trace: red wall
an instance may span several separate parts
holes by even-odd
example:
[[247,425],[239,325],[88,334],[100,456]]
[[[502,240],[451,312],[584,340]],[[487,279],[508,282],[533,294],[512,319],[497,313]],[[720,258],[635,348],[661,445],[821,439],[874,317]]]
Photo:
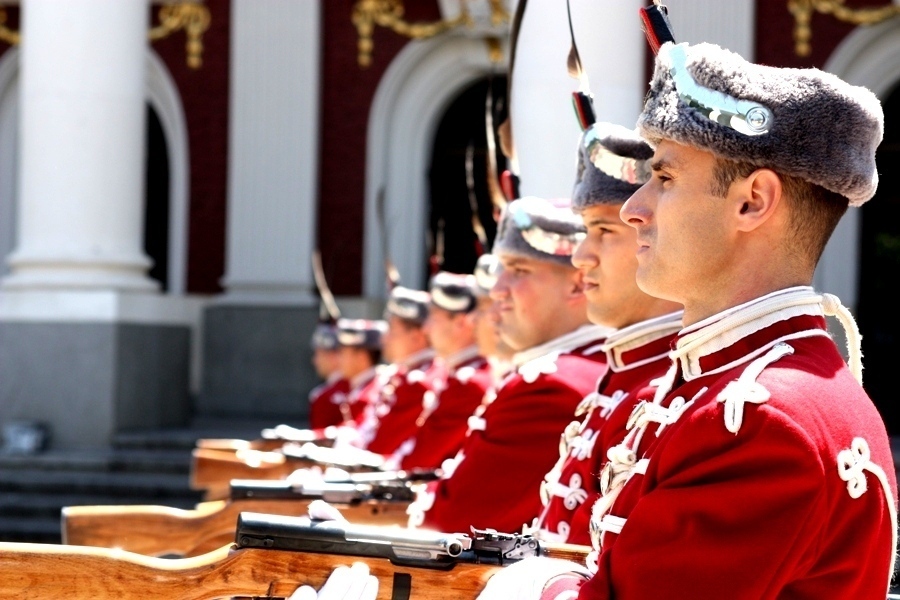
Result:
[[[165,63],[178,87],[185,112],[188,130],[190,159],[190,203],[187,290],[196,293],[213,293],[221,290],[220,280],[224,272],[225,248],[227,162],[229,61],[230,0],[205,0],[212,16],[210,27],[203,37],[203,66],[195,71],[186,65],[185,34],[178,32],[165,39],[154,42],[152,46]],[[153,7],[154,21],[158,7]]]
[[[323,65],[320,162],[318,244],[322,252],[323,266],[334,293],[340,295],[360,295],[362,290],[366,136],[369,109],[379,82],[387,66],[409,40],[385,29],[376,27],[373,38],[374,47],[371,65],[363,70],[357,63],[357,32],[351,21],[354,0],[328,0],[323,3]],[[411,21],[432,21],[441,17],[435,0],[414,0],[405,2],[407,10],[406,18]]]
[[[811,40],[812,52],[808,57],[800,57],[795,53],[793,35],[794,19],[787,9],[787,0],[757,0],[756,47],[756,62],[781,67],[793,67],[797,68],[814,67],[821,68],[844,37],[854,30],[854,26],[840,21],[831,15],[813,13],[811,21],[812,36]],[[844,3],[851,8],[870,6],[884,6],[891,3],[886,0],[848,0]]]

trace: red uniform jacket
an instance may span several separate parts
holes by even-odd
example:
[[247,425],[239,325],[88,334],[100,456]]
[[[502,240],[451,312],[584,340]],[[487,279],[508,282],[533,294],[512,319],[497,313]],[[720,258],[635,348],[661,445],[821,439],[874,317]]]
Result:
[[350,390],[341,409],[345,418],[344,425],[356,427],[363,422],[366,407],[374,405],[377,399],[380,383],[377,374],[377,368],[373,367],[353,378],[350,382]]
[[681,326],[681,312],[638,323],[611,334],[604,345],[609,370],[600,382],[597,391],[587,396],[575,415],[584,417],[581,422],[569,424],[574,436],[568,440],[563,454],[556,466],[545,478],[542,494],[545,507],[538,525],[540,539],[584,545],[590,545],[589,524],[592,506],[599,496],[599,474],[607,459],[608,448],[622,441],[626,432],[626,422],[633,406],[641,399],[652,396],[651,381],[665,374],[670,362],[668,355],[671,343]]
[[440,362],[443,368],[435,369],[436,375],[432,382],[432,391],[426,394],[423,409],[418,419],[419,426],[414,436],[403,443],[391,459],[402,469],[421,468],[425,469],[438,468],[445,460],[454,457],[462,446],[468,427],[468,419],[481,403],[492,381],[490,366],[484,358],[477,355],[477,349],[473,348],[469,352],[447,363]]
[[602,542],[596,575],[581,588],[579,599],[724,598],[736,599],[813,598],[885,599],[896,539],[896,481],[887,434],[878,412],[845,365],[833,342],[827,336],[819,297],[806,287],[786,289],[722,313],[682,331],[673,352],[674,364],[653,401],[636,407],[624,445],[637,450],[631,465],[623,452],[617,466],[625,466],[625,484],[610,487],[595,507],[592,522]]
[[349,382],[338,374],[334,374],[310,392],[309,397],[310,406],[309,411],[309,426],[313,429],[323,429],[330,426],[337,425],[343,422],[344,416],[341,410],[341,405],[346,401],[346,397],[349,390]]
[[[423,493],[412,510],[410,523],[447,532],[468,532],[470,527],[491,528],[501,531],[518,531],[538,517],[541,507],[539,492],[542,479],[558,457],[560,437],[578,404],[593,389],[606,368],[601,345],[606,332],[599,327],[584,327],[542,346],[519,354],[518,367],[501,385],[493,401],[490,393],[469,422],[469,433],[458,455],[445,463],[445,478],[433,485],[433,495]],[[423,515],[416,507],[427,510]]]
[[369,451],[387,455],[393,453],[403,441],[409,438],[416,431],[416,420],[421,410],[424,393],[428,392],[427,371],[432,367],[433,351],[428,351],[416,354],[402,363],[387,366],[379,375],[381,385],[375,404],[371,406],[359,430],[362,440],[362,446]]

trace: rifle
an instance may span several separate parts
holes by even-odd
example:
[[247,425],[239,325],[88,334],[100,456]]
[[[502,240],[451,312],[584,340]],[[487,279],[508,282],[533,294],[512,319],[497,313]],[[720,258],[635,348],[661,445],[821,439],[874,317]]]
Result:
[[336,433],[336,428],[327,428],[323,430],[301,429],[284,424],[280,424],[272,428],[266,428],[261,431],[261,437],[254,440],[246,440],[230,438],[202,438],[197,440],[196,447],[200,448],[230,451],[249,450],[274,451],[278,450],[288,443],[313,443],[323,446],[329,446],[333,444]]
[[96,600],[146,600],[151,599],[212,600],[237,596],[285,598],[302,585],[321,586],[337,565],[364,562],[379,581],[378,600],[432,599],[450,597],[474,599],[492,574],[504,564],[535,555],[584,560],[589,547],[546,544],[525,536],[475,531],[472,536],[443,534],[397,528],[366,528],[345,523],[327,522],[314,523],[307,519],[244,514],[240,520],[238,539],[250,544],[289,544],[306,546],[309,550],[297,551],[232,544],[195,558],[169,559],[149,557],[114,549],[42,544],[0,543],[0,597],[45,600],[89,598]]
[[414,491],[401,478],[390,482],[358,483],[324,483],[320,485],[293,486],[285,481],[232,481],[230,500],[200,503],[195,510],[183,510],[169,507],[148,505],[122,506],[75,506],[62,508],[62,540],[64,544],[115,548],[149,556],[196,556],[219,548],[234,539],[236,521],[241,512],[256,512],[277,515],[305,515],[310,501],[320,499],[334,505],[351,521],[376,525],[405,525],[407,518],[406,509],[414,499]]
[[207,490],[207,499],[222,499],[231,479],[282,479],[298,469],[319,466],[335,466],[354,471],[377,471],[384,463],[384,458],[380,455],[363,450],[352,448],[337,449],[318,446],[310,443],[300,446],[289,442],[276,451],[262,451],[250,449],[235,451],[195,448],[192,452],[190,483],[192,489]]

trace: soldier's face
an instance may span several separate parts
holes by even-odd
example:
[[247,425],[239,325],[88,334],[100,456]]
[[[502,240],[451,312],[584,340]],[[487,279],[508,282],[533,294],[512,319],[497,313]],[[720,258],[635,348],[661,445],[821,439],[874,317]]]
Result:
[[424,325],[424,330],[432,347],[439,356],[446,357],[453,353],[454,341],[457,335],[456,321],[453,313],[433,305],[429,308],[429,315]]
[[427,339],[422,328],[405,322],[397,316],[391,316],[388,320],[388,329],[382,339],[383,353],[386,360],[392,363],[404,360],[413,354],[422,350],[427,346]]
[[516,255],[500,253],[499,258],[502,268],[496,283],[491,290],[491,297],[494,301],[498,316],[498,331],[501,338],[509,347],[518,352],[549,341],[557,337],[559,320],[564,311],[573,310],[566,302],[578,278],[572,268],[555,263],[537,260]]
[[326,378],[339,369],[339,354],[337,350],[332,350],[320,348],[315,348],[313,352],[312,363],[319,377]]
[[494,310],[494,301],[488,296],[483,296],[478,299],[476,308],[472,315],[474,320],[475,336],[475,340],[479,350],[479,354],[486,357],[495,355],[497,349],[498,337],[497,324],[498,326],[498,314]]
[[585,239],[577,248],[571,261],[582,275],[589,319],[596,324],[617,328],[624,327],[657,315],[652,313],[652,305],[657,301],[639,289],[635,280],[638,267],[636,254],[637,234],[635,229],[625,224],[620,217],[621,204],[592,206],[580,212],[587,231]]
[[685,305],[686,321],[689,307],[707,304],[720,293],[724,282],[735,277],[753,277],[752,273],[734,273],[735,249],[740,242],[730,218],[729,202],[711,193],[715,160],[711,153],[665,140],[658,145],[652,160],[652,178],[622,206],[621,219],[636,230],[637,261],[636,282],[645,293]]

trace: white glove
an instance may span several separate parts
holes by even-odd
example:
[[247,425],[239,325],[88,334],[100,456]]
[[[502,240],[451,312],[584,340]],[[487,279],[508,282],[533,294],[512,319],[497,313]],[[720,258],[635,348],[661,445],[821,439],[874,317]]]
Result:
[[289,600],[375,600],[378,592],[378,581],[376,577],[369,574],[369,569],[365,563],[354,563],[352,567],[340,566],[335,569],[318,592],[312,586],[303,586],[299,588],[290,596]]
[[547,583],[556,576],[572,572],[591,577],[584,566],[574,562],[565,560],[541,557],[531,557],[502,568],[490,578],[477,600],[539,600]]
[[324,520],[332,520],[344,522],[348,521],[340,512],[337,508],[323,500],[318,499],[312,501],[308,507],[308,514],[311,519]]

